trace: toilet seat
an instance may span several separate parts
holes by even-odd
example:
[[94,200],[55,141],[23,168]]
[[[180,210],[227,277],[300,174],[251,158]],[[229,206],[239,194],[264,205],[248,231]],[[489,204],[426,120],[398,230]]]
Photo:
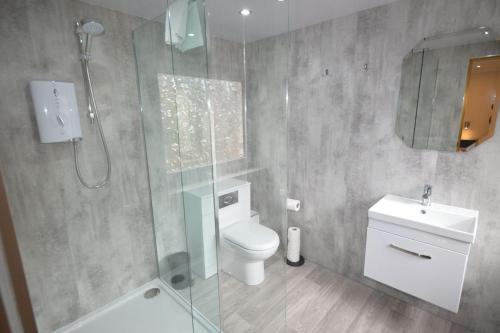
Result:
[[279,247],[279,236],[274,230],[253,222],[245,221],[243,222],[237,222],[227,227],[222,230],[222,235],[225,240],[236,245],[241,248],[251,251],[267,251],[271,249]]

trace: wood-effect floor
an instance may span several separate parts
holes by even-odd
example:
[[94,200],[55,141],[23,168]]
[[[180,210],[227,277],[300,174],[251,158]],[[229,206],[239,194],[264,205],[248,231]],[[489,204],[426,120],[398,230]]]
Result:
[[266,262],[266,280],[259,286],[247,286],[225,273],[221,273],[220,281],[221,305],[224,333],[270,332],[305,333],[345,333],[365,332],[376,333],[380,332],[429,333],[471,333],[472,331],[420,309],[407,303],[328,270],[309,261],[300,267],[292,267],[285,265],[277,255]]

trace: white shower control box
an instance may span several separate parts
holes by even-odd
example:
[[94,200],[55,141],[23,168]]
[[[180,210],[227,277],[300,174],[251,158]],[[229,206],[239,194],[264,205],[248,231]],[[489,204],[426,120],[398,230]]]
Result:
[[50,81],[31,81],[30,86],[36,119],[41,143],[53,143],[60,142],[77,141],[82,138],[78,109],[74,84],[70,82]]

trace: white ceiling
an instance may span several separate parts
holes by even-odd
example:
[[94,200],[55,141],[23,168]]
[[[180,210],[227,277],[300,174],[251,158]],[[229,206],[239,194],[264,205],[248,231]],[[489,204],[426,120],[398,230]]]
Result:
[[[286,0],[282,2],[275,0],[206,0],[208,19],[208,24],[211,34],[215,36],[232,40],[242,41],[245,34],[245,41],[258,40],[288,31],[288,22],[292,30],[315,24],[320,22],[354,13],[358,11],[375,7],[396,1],[397,0]],[[165,12],[167,5],[167,0],[82,0],[85,2],[148,19],[156,18]],[[238,13],[241,8],[249,8],[253,13],[244,19]],[[288,6],[290,6],[290,16],[288,21]]]

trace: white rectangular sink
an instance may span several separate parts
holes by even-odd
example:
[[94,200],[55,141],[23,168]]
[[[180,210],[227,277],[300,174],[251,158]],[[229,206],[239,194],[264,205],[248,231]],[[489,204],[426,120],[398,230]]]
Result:
[[387,195],[369,209],[368,215],[370,219],[379,220],[410,228],[446,237],[468,243],[473,243],[476,235],[478,218],[478,211],[451,206],[433,203],[429,206],[422,205],[419,200],[410,199],[393,195]]
[[367,231],[364,272],[365,276],[453,312],[458,313],[471,243],[475,240],[478,221],[478,211],[433,203],[429,206],[422,205],[419,200],[414,200],[392,195],[387,195],[368,210],[369,220]]

